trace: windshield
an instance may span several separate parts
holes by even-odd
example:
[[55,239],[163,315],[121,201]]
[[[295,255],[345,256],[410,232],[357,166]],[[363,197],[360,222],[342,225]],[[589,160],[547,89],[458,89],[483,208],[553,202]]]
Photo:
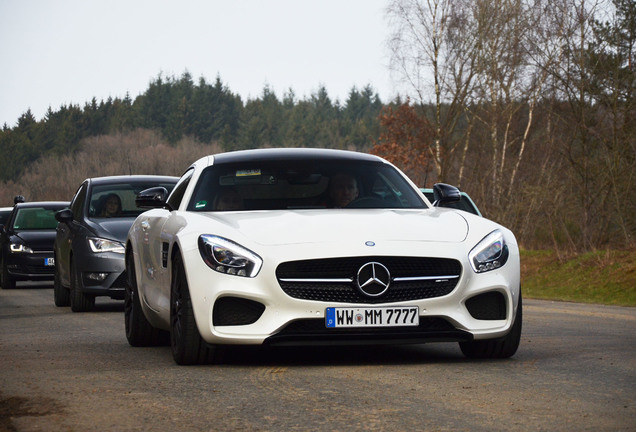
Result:
[[159,183],[150,182],[146,183],[124,183],[118,184],[96,185],[92,188],[90,199],[89,217],[96,218],[121,218],[136,217],[147,209],[140,208],[136,206],[135,201],[137,194],[143,190],[158,186],[163,186],[170,192],[175,185],[172,183]]
[[32,207],[30,208],[24,208],[18,209],[12,227],[15,230],[55,230],[57,226],[58,222],[55,218],[55,212],[59,210],[59,208],[53,209],[49,209],[42,207]]
[[202,173],[188,206],[189,211],[202,211],[345,208],[422,208],[426,207],[419,193],[413,189],[400,173],[391,166],[380,162],[297,161],[275,161],[244,164],[226,164],[209,167]]

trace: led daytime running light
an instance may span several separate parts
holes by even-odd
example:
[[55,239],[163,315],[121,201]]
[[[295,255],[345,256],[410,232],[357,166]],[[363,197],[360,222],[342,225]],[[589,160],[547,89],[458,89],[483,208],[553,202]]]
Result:
[[31,254],[35,252],[29,247],[25,245],[16,243],[11,243],[10,245],[10,249],[11,253],[27,253]]
[[123,244],[119,242],[101,238],[88,238],[88,242],[92,252],[97,253],[111,252],[125,254],[125,248]]

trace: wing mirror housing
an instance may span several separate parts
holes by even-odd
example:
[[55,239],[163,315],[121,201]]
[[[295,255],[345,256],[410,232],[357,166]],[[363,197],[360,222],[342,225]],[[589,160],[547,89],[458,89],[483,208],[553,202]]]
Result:
[[440,206],[445,203],[460,201],[461,199],[461,194],[460,190],[456,187],[448,184],[442,183],[436,183],[433,187],[434,201],[433,206]]
[[166,206],[166,202],[169,194],[165,187],[158,186],[141,191],[136,197],[135,202],[136,206],[142,208],[162,208]]
[[59,222],[64,223],[68,223],[72,221],[73,219],[73,215],[72,211],[68,208],[62,210],[60,210],[55,213],[55,219]]

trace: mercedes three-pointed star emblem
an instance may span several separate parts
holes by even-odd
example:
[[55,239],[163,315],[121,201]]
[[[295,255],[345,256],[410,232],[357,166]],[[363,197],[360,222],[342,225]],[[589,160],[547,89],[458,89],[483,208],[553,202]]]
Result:
[[370,297],[376,297],[384,294],[389,287],[391,279],[390,272],[383,264],[376,262],[370,262],[363,265],[359,270],[357,276],[357,284],[360,291],[364,294]]

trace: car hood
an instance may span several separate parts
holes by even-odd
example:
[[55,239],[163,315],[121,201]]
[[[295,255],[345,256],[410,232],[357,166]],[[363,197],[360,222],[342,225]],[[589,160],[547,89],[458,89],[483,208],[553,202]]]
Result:
[[136,218],[115,218],[109,219],[103,218],[105,219],[94,219],[90,221],[90,225],[96,236],[118,241],[125,242],[129,230]]
[[20,242],[23,244],[28,246],[34,250],[52,250],[56,234],[56,230],[37,230],[35,231],[17,231],[11,238],[11,242]]
[[209,213],[203,216],[224,224],[255,242],[264,245],[300,244],[313,243],[338,242],[344,239],[365,241],[406,241],[461,242],[466,239],[468,232],[468,223],[459,213],[450,211],[426,210],[338,210],[318,210],[255,212]]

